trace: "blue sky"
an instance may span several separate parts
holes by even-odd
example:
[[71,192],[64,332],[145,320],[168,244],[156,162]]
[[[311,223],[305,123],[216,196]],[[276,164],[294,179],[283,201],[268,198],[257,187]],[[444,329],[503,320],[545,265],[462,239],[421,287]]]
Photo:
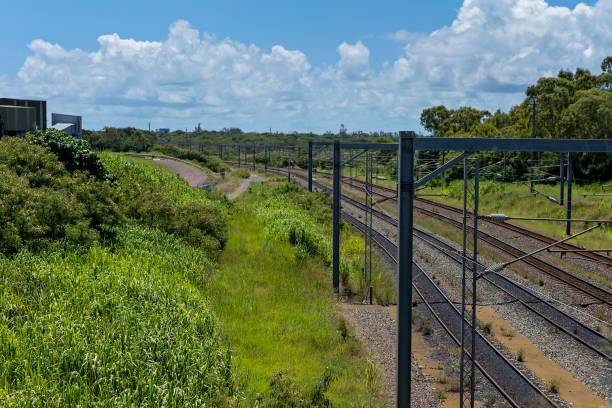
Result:
[[[0,47],[0,94],[48,98],[51,112],[62,109],[84,114],[84,127],[99,128],[107,125],[144,127],[149,119],[158,127],[191,128],[200,121],[207,128],[238,126],[259,131],[270,127],[282,130],[325,131],[345,123],[350,130],[397,130],[401,128],[417,128],[421,108],[440,103],[453,107],[468,103],[488,110],[504,109],[520,101],[522,87],[561,68],[587,67],[597,72],[598,63],[612,47],[609,28],[611,0],[578,2],[566,0],[481,0],[420,2],[394,1],[180,1],[32,1],[27,8],[17,2],[5,2],[0,9],[4,17],[0,32],[6,40]],[[101,42],[98,37],[114,35]],[[162,68],[149,67],[151,61]]]

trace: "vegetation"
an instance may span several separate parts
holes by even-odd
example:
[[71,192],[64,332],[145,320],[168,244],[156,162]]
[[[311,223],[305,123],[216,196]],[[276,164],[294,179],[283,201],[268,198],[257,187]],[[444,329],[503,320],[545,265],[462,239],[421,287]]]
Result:
[[[240,381],[245,387],[246,406],[298,407],[361,406],[363,400],[373,400],[376,407],[382,404],[363,385],[369,381],[374,385],[373,372],[369,371],[361,347],[345,322],[337,317],[336,299],[331,287],[330,269],[326,244],[328,237],[323,236],[316,219],[328,219],[329,209],[319,203],[324,195],[309,194],[295,185],[284,183],[269,185],[258,183],[250,187],[238,201],[231,220],[229,239],[220,259],[217,271],[207,290],[211,295],[216,314],[223,321],[221,331],[232,347]],[[306,213],[310,217],[306,223]]]
[[[190,188],[186,182],[150,163],[130,160],[113,153],[100,153],[99,164],[114,182],[100,181],[84,169],[68,167],[49,146],[39,146],[31,139],[3,138],[0,142],[1,203],[0,302],[0,406],[243,406],[298,407],[359,406],[364,399],[380,407],[376,393],[361,384],[376,385],[375,372],[367,363],[350,327],[340,321],[329,282],[328,253],[316,244],[323,230],[317,227],[310,231],[289,228],[289,235],[278,225],[267,225],[264,207],[258,200],[279,199],[272,212],[282,213],[281,194],[286,198],[288,215],[328,221],[328,209],[319,199],[285,183],[259,187],[262,191],[249,193],[237,209],[220,194]],[[272,238],[274,227],[281,236]]]
[[248,169],[244,168],[240,168],[232,172],[232,176],[234,176],[245,179],[250,177],[250,172]]
[[102,181],[111,181],[112,179],[97,156],[90,148],[89,144],[85,140],[72,137],[61,131],[51,128],[44,130],[37,130],[26,136],[29,143],[42,146],[56,155],[59,160],[63,163],[68,171],[72,172],[77,170],[84,171]]
[[219,339],[215,320],[199,287],[210,272],[210,263],[201,251],[168,234],[142,226],[123,226],[118,229],[115,241],[111,244],[101,242],[87,248],[66,245],[36,254],[29,251],[22,251],[10,259],[4,258],[0,263],[0,403],[3,407],[20,406],[193,406],[202,404],[228,406],[235,394],[231,355]]
[[[302,188],[297,185],[283,182],[269,188],[261,186],[252,186],[250,191],[258,196],[259,202],[258,215],[264,219],[269,238],[287,241],[295,245],[296,257],[305,258],[309,256],[322,256],[329,264],[332,255],[330,243],[328,238],[331,233],[331,215],[329,209],[331,203],[329,195],[323,192],[306,194]],[[340,279],[345,291],[350,295],[363,296],[366,289],[366,282],[362,273],[364,246],[363,239],[354,235],[345,226],[343,232],[340,262]],[[394,284],[391,277],[385,272],[378,259],[374,259],[372,281],[373,295],[377,302],[383,304],[394,303],[395,297]]]
[[[100,160],[80,142],[70,145],[61,133],[45,132],[24,139],[4,138],[0,141],[1,200],[0,205],[1,240],[0,267],[0,406],[225,406],[234,405],[241,398],[234,377],[231,354],[219,337],[218,324],[209,307],[203,289],[212,271],[214,259],[226,239],[228,202],[215,194],[189,188],[186,183],[150,164],[136,163],[105,153]],[[112,184],[91,176],[86,166],[74,166],[81,157],[94,157],[102,169],[116,179]]]
[[220,172],[229,170],[228,166],[217,156],[195,151],[183,149],[173,145],[155,145],[149,150],[181,159],[193,161],[216,172]]
[[[110,226],[123,224],[124,218],[119,206],[112,198],[112,189],[107,183],[103,183],[87,176],[85,172],[77,171],[70,173],[56,155],[42,147],[34,145],[18,138],[3,138],[0,142],[0,229],[0,253],[13,254],[25,248],[39,248],[55,240],[61,240],[86,245],[112,233]],[[64,160],[69,160],[68,155],[63,155]],[[43,138],[37,138],[37,143]]]
[[[514,106],[506,113],[498,110],[494,113],[469,107],[461,107],[457,109],[448,109],[444,106],[436,106],[423,110],[420,118],[422,126],[433,135],[440,137],[478,137],[495,138],[499,137],[520,138],[531,137],[532,127],[533,101],[536,105],[535,126],[535,136],[539,138],[588,139],[611,139],[612,116],[612,57],[606,57],[601,64],[602,73],[594,75],[588,70],[577,68],[575,73],[561,70],[556,77],[545,77],[538,79],[537,84],[526,89],[526,98],[521,104]],[[580,181],[605,181],[612,172],[612,155],[579,153],[575,155],[574,175]],[[510,156],[510,161],[514,177],[521,177],[529,172],[529,154],[517,153]],[[502,156],[498,153],[480,154],[483,166],[499,161]],[[427,152],[427,158],[437,157],[437,153]],[[544,154],[543,159],[556,158],[551,154]],[[459,173],[453,173],[450,179],[459,177]]]

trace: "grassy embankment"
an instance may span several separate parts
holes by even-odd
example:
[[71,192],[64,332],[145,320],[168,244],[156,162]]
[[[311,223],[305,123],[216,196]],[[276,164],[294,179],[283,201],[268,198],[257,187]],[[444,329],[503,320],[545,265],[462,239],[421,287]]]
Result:
[[[376,398],[376,390],[368,389],[367,365],[361,347],[352,336],[344,321],[337,318],[336,297],[331,288],[328,235],[329,215],[328,198],[323,194],[308,194],[299,187],[282,182],[273,185],[261,184],[252,185],[238,201],[230,226],[229,240],[220,260],[218,271],[210,282],[214,308],[222,323],[222,331],[232,345],[238,370],[247,384],[247,401],[254,401],[269,388],[270,375],[277,371],[292,379],[305,396],[313,401],[320,401],[316,395],[327,389],[324,395],[334,406],[378,406],[382,402]],[[345,245],[346,262],[342,267],[344,284],[355,289],[359,287],[359,255],[350,253],[351,249]],[[346,233],[345,239],[358,249],[360,241]],[[382,288],[391,289],[381,283],[379,296],[388,301],[392,293],[384,293]]]
[[[4,139],[0,145],[2,247],[0,257],[0,406],[55,406],[78,405],[123,406],[252,406],[257,398],[261,406],[299,406],[326,405],[328,398],[339,406],[378,405],[375,393],[361,382],[370,370],[345,324],[335,317],[336,309],[329,292],[327,260],[322,256],[307,257],[302,241],[271,239],[261,216],[239,208],[231,218],[231,238],[217,268],[216,260],[226,241],[230,203],[219,195],[189,188],[185,182],[149,163],[141,163],[103,153],[103,164],[116,182],[100,182],[80,171],[68,172],[53,154],[17,139]],[[222,291],[233,279],[240,291]],[[249,283],[257,277],[261,280],[255,292]],[[210,309],[222,318],[221,338],[219,321]],[[285,375],[269,379],[280,369]],[[233,363],[233,354],[238,355],[238,369]],[[241,327],[236,321],[251,321]],[[269,297],[277,301],[269,308]],[[247,313],[248,307],[260,313]],[[267,267],[254,268],[260,262]]]
[[[0,406],[157,406],[232,405],[237,395],[230,351],[219,338],[216,321],[202,288],[211,271],[217,253],[224,240],[223,223],[226,211],[224,201],[190,188],[182,181],[153,167],[105,155],[103,163],[117,180],[116,184],[101,183],[78,172],[69,173],[54,155],[16,138],[0,141],[0,169],[3,179],[1,216],[3,245],[0,263]],[[200,225],[182,215],[193,210],[198,217],[208,214],[220,222],[202,216]],[[162,220],[157,210],[166,214]]]

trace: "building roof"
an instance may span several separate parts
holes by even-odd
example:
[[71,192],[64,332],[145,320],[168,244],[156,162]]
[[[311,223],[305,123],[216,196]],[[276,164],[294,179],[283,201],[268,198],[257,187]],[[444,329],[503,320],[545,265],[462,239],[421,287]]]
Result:
[[75,125],[72,123],[57,123],[52,126],[52,128],[62,131],[63,131]]

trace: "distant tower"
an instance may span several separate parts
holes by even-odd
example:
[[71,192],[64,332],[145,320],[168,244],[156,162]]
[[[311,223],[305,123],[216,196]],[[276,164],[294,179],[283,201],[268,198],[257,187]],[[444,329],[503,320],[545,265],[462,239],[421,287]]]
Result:
[[340,126],[339,135],[342,136],[346,135],[347,131],[344,125],[345,124],[341,124]]

